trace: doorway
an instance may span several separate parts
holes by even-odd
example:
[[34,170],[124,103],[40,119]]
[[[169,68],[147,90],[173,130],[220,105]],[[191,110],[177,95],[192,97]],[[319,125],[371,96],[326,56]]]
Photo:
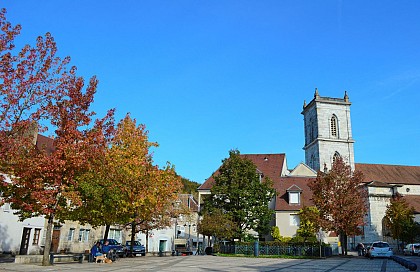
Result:
[[159,243],[159,252],[162,253],[166,251],[166,249],[167,241],[165,240],[160,240]]
[[26,255],[28,254],[29,242],[31,230],[31,228],[28,228],[24,227],[23,230],[22,238],[21,243],[19,254],[22,255]]
[[58,253],[59,242],[60,238],[60,229],[54,229],[53,232],[52,237],[51,248],[50,252],[54,253]]

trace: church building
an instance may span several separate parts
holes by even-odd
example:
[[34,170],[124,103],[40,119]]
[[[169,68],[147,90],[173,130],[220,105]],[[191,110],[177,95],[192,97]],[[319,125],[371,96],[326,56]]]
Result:
[[[279,227],[281,236],[294,237],[299,226],[299,219],[298,212],[302,207],[313,205],[311,191],[307,185],[309,181],[315,179],[318,171],[328,171],[331,167],[335,157],[341,157],[352,169],[361,171],[364,175],[363,183],[368,193],[368,214],[365,219],[365,224],[362,235],[357,237],[350,237],[349,245],[354,245],[361,241],[367,243],[379,240],[385,240],[395,245],[388,230],[384,226],[383,221],[387,207],[392,197],[397,193],[403,196],[415,211],[415,220],[420,222],[420,166],[409,166],[357,163],[355,161],[354,145],[355,141],[352,136],[352,130],[350,112],[351,103],[346,91],[343,98],[322,97],[315,88],[314,98],[308,103],[304,102],[302,113],[304,117],[304,130],[305,140],[303,148],[305,152],[305,163],[301,163],[291,170],[287,166],[286,154],[246,154],[240,155],[252,160],[257,167],[258,172],[270,177],[278,194],[269,206],[275,210],[274,225]],[[211,193],[211,188],[214,184],[213,174],[199,188],[199,203],[202,203],[203,196]],[[334,237],[324,237],[325,242],[334,242]]]

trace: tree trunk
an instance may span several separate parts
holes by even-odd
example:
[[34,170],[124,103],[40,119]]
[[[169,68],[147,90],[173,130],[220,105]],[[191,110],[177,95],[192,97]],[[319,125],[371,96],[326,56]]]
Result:
[[42,264],[43,266],[47,266],[51,265],[50,263],[49,256],[51,248],[52,238],[53,226],[54,214],[50,214],[48,220],[48,222],[46,232],[46,236],[44,249],[43,256]]
[[344,236],[343,232],[339,232],[339,239],[341,246],[341,255],[345,255],[344,244]]
[[149,234],[148,236],[149,232],[150,231],[146,230],[146,239],[145,252],[148,253],[149,252],[148,247],[148,240]]
[[105,242],[108,238],[109,231],[110,229],[110,225],[107,224],[105,229],[104,238],[103,236],[104,242],[105,244]]
[[129,252],[129,256],[132,257],[134,256],[133,253],[134,244],[136,232],[135,227],[136,229],[136,224],[134,220],[131,224],[131,240]]
[[348,247],[347,242],[348,238],[347,240],[347,234],[343,234],[343,238],[344,248],[345,254],[343,255],[348,255],[348,254],[347,245]]

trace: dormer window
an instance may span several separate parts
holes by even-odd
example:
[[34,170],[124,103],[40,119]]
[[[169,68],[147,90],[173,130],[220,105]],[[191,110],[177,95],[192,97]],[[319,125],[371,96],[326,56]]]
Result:
[[298,192],[289,192],[289,204],[300,204],[300,193]]
[[258,168],[257,170],[257,174],[259,178],[259,180],[261,183],[264,177],[263,171],[262,173]]
[[300,197],[302,191],[303,190],[296,185],[294,185],[290,187],[287,190],[289,202],[289,205],[297,205],[301,204],[301,200]]

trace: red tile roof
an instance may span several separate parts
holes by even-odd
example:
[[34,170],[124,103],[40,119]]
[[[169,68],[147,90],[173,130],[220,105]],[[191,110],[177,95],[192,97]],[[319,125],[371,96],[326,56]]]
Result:
[[413,184],[420,185],[420,166],[409,166],[393,165],[375,164],[371,164],[355,163],[355,169],[361,171],[364,175],[364,182],[378,181],[393,184]]
[[197,212],[198,210],[198,206],[197,202],[192,195],[188,194],[179,194],[178,197],[179,201],[181,202],[183,206],[189,209],[194,212]]
[[[316,178],[298,177],[291,176],[289,177],[281,177],[278,181],[274,183],[274,187],[278,194],[276,197],[275,211],[297,211],[304,207],[309,206],[313,206],[314,204],[312,200],[312,192],[308,186],[309,181],[317,179]],[[290,205],[289,202],[287,189],[295,186],[299,187],[302,191],[300,197],[300,204],[296,204]]]
[[[264,176],[267,176],[275,182],[280,178],[285,158],[285,154],[242,154],[239,156],[249,159],[256,165],[258,170],[264,174]],[[214,184],[214,179],[212,174],[197,190],[210,190]],[[214,174],[219,172],[217,170]]]
[[419,214],[420,212],[420,195],[405,195],[404,194],[403,199],[405,199],[409,205],[410,206],[414,208],[416,214]]

